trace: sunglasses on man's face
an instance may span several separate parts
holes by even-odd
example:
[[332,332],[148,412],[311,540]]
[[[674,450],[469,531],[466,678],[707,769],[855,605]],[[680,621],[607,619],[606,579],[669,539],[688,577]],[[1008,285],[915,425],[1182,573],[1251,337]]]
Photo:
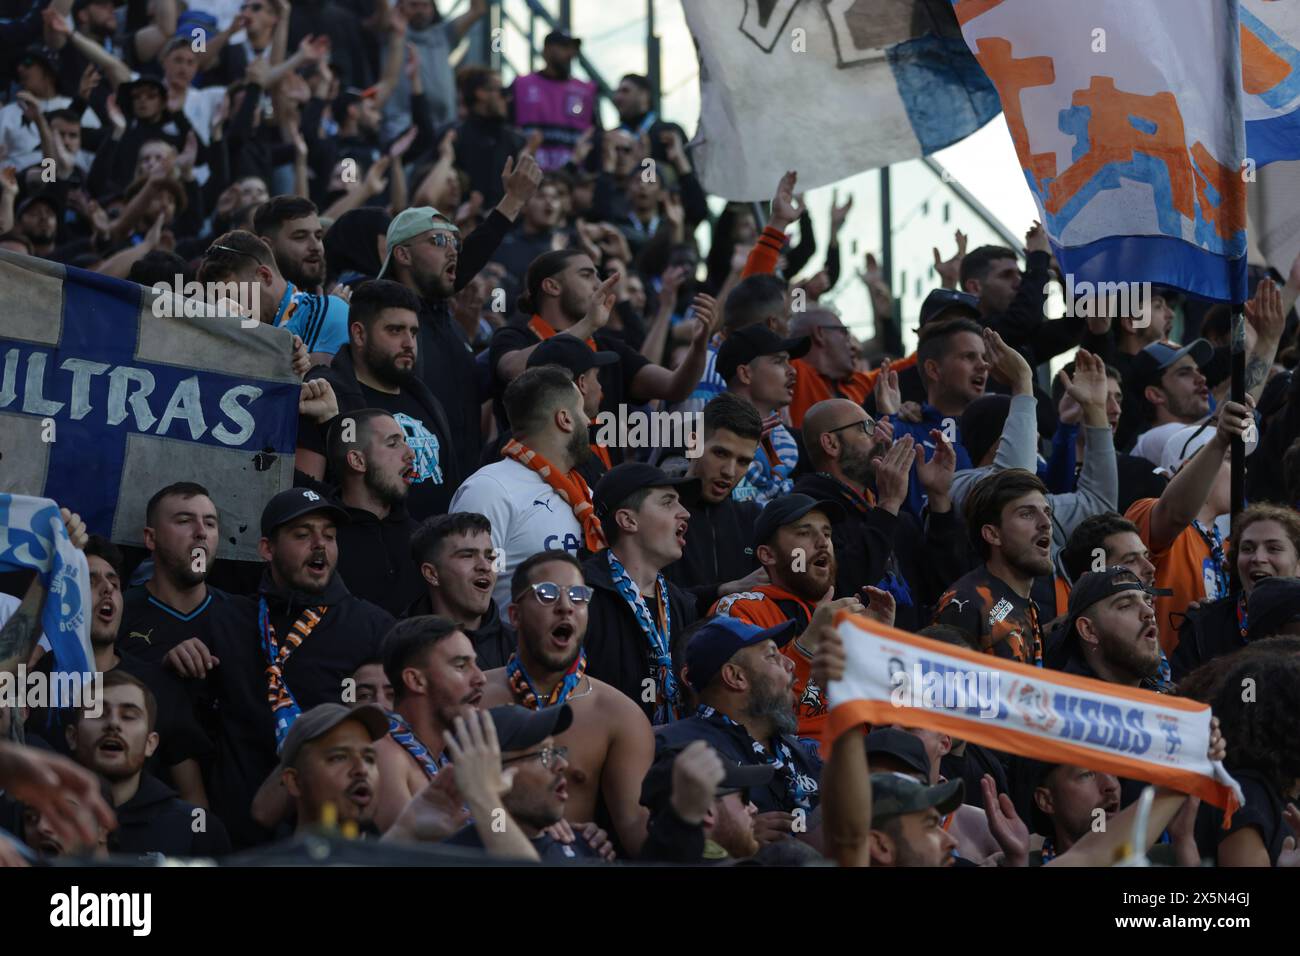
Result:
[[590,587],[583,585],[572,585],[564,588],[553,582],[541,582],[530,585],[531,590],[537,601],[544,606],[554,605],[558,600],[562,591],[567,594],[569,601],[575,605],[582,605],[588,602],[593,592]]
[[462,247],[461,240],[448,231],[440,231],[432,234],[426,241],[429,244],[441,248],[449,246],[458,254]]

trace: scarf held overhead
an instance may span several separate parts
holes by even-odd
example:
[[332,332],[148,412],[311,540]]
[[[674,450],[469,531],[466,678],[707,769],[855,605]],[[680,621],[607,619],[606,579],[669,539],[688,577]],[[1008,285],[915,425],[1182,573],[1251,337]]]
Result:
[[[66,679],[52,681],[54,707],[72,706],[76,695],[75,688],[93,673],[93,652],[90,642],[90,591],[87,558],[71,543],[55,502],[48,499],[20,495],[0,494],[0,572],[35,570],[48,593],[41,618],[42,631],[53,652],[54,662],[52,676]],[[64,690],[72,692],[73,697],[65,699]]]
[[993,749],[1053,763],[1074,765],[1149,782],[1196,796],[1230,813],[1244,801],[1239,787],[1220,763],[1208,760],[1211,708],[1200,703],[1005,660],[906,633],[842,611],[834,621],[848,654],[844,677],[827,688],[833,704],[824,740],[828,745],[857,724],[900,724],[936,730]]

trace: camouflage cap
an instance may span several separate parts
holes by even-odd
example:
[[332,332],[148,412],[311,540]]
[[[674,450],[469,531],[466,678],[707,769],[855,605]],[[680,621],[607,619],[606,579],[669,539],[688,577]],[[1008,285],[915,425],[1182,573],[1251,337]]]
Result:
[[901,773],[886,773],[875,773],[871,775],[872,795],[872,826],[876,827],[890,818],[926,810],[934,806],[942,815],[954,811],[964,800],[964,782],[959,779],[931,786],[924,785],[913,776]]

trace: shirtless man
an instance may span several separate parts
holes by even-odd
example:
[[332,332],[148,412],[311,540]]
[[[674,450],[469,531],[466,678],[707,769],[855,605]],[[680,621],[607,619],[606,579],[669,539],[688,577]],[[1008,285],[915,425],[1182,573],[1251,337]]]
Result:
[[475,647],[458,625],[444,618],[425,615],[399,621],[384,639],[384,671],[394,690],[394,711],[389,714],[390,732],[375,744],[380,772],[379,799],[374,821],[381,832],[386,831],[396,820],[413,796],[419,793],[446,763],[445,736],[453,729],[456,716],[468,718],[473,710],[490,705],[484,702],[484,674],[477,668]]
[[518,649],[507,666],[487,672],[480,706],[488,708],[514,703],[534,709],[567,701],[573,712],[572,726],[554,739],[559,747],[567,748],[566,782],[568,793],[564,819],[579,822],[596,821],[598,805],[602,805],[624,855],[635,858],[646,836],[647,812],[640,803],[641,785],[655,754],[650,723],[636,703],[608,684],[586,675],[584,645],[591,589],[586,586],[579,562],[564,551],[545,551],[526,558],[513,573],[509,621],[518,634]]

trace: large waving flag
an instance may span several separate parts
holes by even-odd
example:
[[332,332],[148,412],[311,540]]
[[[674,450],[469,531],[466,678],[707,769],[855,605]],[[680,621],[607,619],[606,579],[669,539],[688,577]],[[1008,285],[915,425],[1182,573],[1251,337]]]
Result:
[[1205,3],[1176,0],[1091,0],[1087,4],[1036,0],[952,0],[965,39],[999,93],[1017,152],[1061,267],[1079,281],[1160,282],[1213,299],[1239,301],[1246,297],[1246,196],[1242,171],[1246,155],[1237,0]]
[[798,169],[801,188],[814,188],[867,169],[928,154],[965,138],[996,116],[1000,108],[995,91],[966,48],[947,0],[695,0],[682,4],[701,62],[701,117],[691,154],[707,191],[734,200],[767,200],[786,169]]
[[1278,160],[1300,159],[1300,5],[1294,0],[1242,0],[1240,13],[1243,93],[1249,158],[1259,167]]
[[[211,308],[121,280],[0,250],[0,491],[47,498],[80,514],[89,530],[125,544],[141,544],[146,502],[157,489],[179,480],[196,481],[209,489],[221,513],[221,556],[255,561],[263,502],[292,484],[300,384],[291,367],[291,335],[266,325],[246,329],[238,318],[215,317]],[[154,307],[161,298],[170,308]],[[198,314],[167,317],[185,311]]]

